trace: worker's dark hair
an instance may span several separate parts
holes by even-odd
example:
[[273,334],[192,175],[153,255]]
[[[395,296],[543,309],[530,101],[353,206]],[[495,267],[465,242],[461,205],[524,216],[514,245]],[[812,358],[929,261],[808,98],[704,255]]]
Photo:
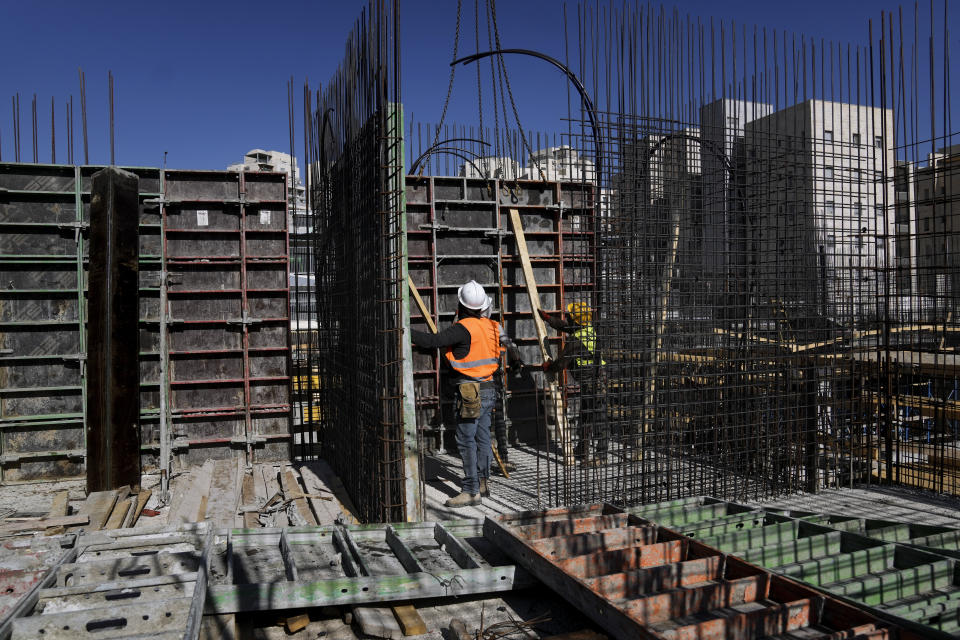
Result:
[[482,317],[482,310],[468,309],[470,308],[465,307],[462,303],[458,303],[458,317],[462,319],[462,318],[473,317],[478,318]]

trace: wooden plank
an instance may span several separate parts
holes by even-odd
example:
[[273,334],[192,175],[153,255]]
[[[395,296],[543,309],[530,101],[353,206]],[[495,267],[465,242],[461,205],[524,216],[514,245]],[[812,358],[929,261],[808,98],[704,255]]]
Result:
[[88,516],[89,530],[101,530],[109,518],[118,499],[119,495],[117,490],[110,490],[91,493],[78,510],[78,514],[84,515]]
[[221,459],[214,463],[210,486],[206,515],[206,519],[218,527],[230,527],[234,526],[237,502],[236,489],[236,480],[235,476],[237,469],[235,461],[231,459]]
[[122,527],[125,519],[130,508],[130,503],[127,499],[123,499],[117,501],[108,519],[103,528],[106,529],[118,529]]
[[137,500],[134,509],[132,520],[130,525],[131,527],[135,526],[147,503],[152,494],[152,490],[148,489],[144,490],[141,490],[137,496]]
[[316,526],[318,523],[307,503],[304,497],[304,490],[300,487],[293,469],[287,468],[281,474],[282,485],[285,499],[292,502],[292,506],[295,513],[294,519],[299,518],[304,522],[300,522],[290,523],[295,526],[299,526],[305,523],[308,526]]
[[358,524],[359,522],[355,515],[357,511],[345,487],[333,471],[325,461],[319,460],[306,463],[299,468],[301,475],[305,480],[309,479],[320,484],[322,488],[331,492],[336,501],[341,513],[346,521],[353,524]]
[[48,517],[60,517],[68,515],[68,491],[60,491],[54,497],[51,506]]
[[175,524],[202,521],[205,516],[207,495],[210,489],[214,465],[214,461],[208,460],[198,469],[192,470],[187,478],[182,478],[167,520],[168,524]]
[[[254,506],[256,498],[255,480],[252,472],[243,474],[242,485],[242,504],[247,507]],[[243,526],[246,528],[256,528],[260,526],[258,514],[251,511],[245,511],[242,516],[243,518]]]
[[413,605],[402,605],[391,608],[402,631],[405,636],[410,636],[426,634],[428,630],[425,622]]
[[409,288],[421,313],[432,333],[436,334],[438,331],[436,326],[412,279],[412,277],[408,275],[408,282]]
[[20,522],[14,522],[0,526],[0,535],[10,533],[43,529],[47,527],[75,525],[86,525],[91,522],[88,514],[77,514],[76,515],[64,516],[52,518],[43,518],[39,520]]
[[324,500],[308,497],[307,500],[320,526],[333,524],[342,513],[339,503],[329,489],[315,473],[305,466],[300,466],[298,469],[300,476],[309,495],[322,495],[329,496],[329,500]]
[[[54,495],[48,517],[62,517],[68,515],[69,503],[69,491],[61,491]],[[65,530],[63,526],[48,527],[44,534],[48,536],[63,534]]]
[[310,621],[309,615],[305,613],[295,615],[285,618],[284,623],[287,633],[296,633],[307,627],[309,625]]
[[403,637],[403,633],[391,609],[384,607],[355,607],[353,611],[354,621],[361,629],[365,635],[377,638],[385,638],[396,640]]
[[[508,209],[516,245],[520,258],[538,342],[544,362],[550,358],[546,342],[547,334],[545,324],[538,312],[541,308],[539,295],[531,264],[521,220],[518,209]],[[549,376],[545,376],[547,387],[545,396],[547,417],[553,416],[556,430],[555,438],[561,445],[565,464],[573,464],[573,445],[567,427],[567,417],[562,392],[556,380],[549,379]]]
[[244,504],[243,484],[246,477],[246,465],[245,456],[237,456],[236,460],[235,483],[235,488],[236,500],[234,508],[234,517],[233,526],[237,528],[244,527],[244,518],[240,511],[241,504]]

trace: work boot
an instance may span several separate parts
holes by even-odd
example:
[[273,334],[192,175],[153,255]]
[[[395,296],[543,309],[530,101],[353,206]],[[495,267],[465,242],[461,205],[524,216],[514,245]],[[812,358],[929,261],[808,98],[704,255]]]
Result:
[[470,494],[465,492],[461,492],[456,496],[446,501],[444,506],[456,508],[469,506],[473,506],[481,504],[481,500],[479,494]]
[[490,491],[488,481],[489,480],[485,478],[481,478],[479,481],[479,495],[483,497],[490,497]]

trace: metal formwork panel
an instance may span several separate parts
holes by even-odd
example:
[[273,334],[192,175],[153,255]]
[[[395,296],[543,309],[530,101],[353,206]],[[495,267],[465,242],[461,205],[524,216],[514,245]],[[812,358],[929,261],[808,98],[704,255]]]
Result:
[[[145,469],[156,466],[164,418],[172,428],[172,446],[182,464],[231,455],[234,448],[260,460],[289,458],[289,291],[285,175],[277,174],[240,175],[221,172],[169,172],[148,168],[128,168],[139,176],[139,317],[140,421],[142,460]],[[87,221],[89,217],[91,176],[103,167],[0,163],[0,467],[3,483],[31,482],[84,476],[85,438]],[[169,274],[164,292],[163,273]]]
[[[289,306],[286,186],[284,174],[168,171],[165,176],[164,211],[164,254],[167,271],[167,327],[171,444],[179,463],[188,466],[209,458],[230,458],[238,452],[252,460],[272,460],[289,458]],[[159,437],[150,442],[151,449],[160,449]]]
[[83,359],[85,354],[83,277],[84,267],[84,213],[80,203],[75,166],[0,165],[0,430],[0,465],[5,483],[25,482],[83,475],[84,436]]
[[[511,229],[508,211],[515,208],[519,211],[543,308],[555,312],[576,300],[590,301],[594,287],[595,250],[593,231],[593,188],[590,184],[530,181],[508,181],[446,177],[407,176],[406,186],[409,260],[410,273],[420,295],[441,329],[453,321],[457,308],[456,291],[465,282],[474,278],[494,300],[494,317],[502,322],[506,332],[517,344],[526,363],[538,363],[541,358],[521,265]],[[432,430],[452,423],[452,396],[443,393],[443,372],[437,353],[414,352],[414,372],[417,395],[417,421],[420,429]],[[537,387],[542,385],[538,373],[507,381],[507,417],[526,441],[535,441],[538,416]],[[416,307],[411,305],[413,327],[426,331],[426,326]],[[562,337],[553,334],[547,341],[560,349]]]
[[926,638],[897,627],[871,612],[818,592],[718,550],[715,546],[689,537],[643,518],[603,504],[580,507],[508,514],[485,519],[484,536],[615,637],[679,639],[768,638]]
[[926,637],[960,637],[960,528],[797,511],[765,510],[706,497],[697,497],[628,509],[630,513],[674,530],[683,535],[765,567],[774,572],[811,585],[829,593],[859,603],[887,616],[895,616],[901,625],[912,625]]

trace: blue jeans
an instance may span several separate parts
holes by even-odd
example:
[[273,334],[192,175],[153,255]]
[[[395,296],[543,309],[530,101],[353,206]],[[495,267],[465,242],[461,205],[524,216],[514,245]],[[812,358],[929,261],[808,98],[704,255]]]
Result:
[[456,431],[456,441],[462,461],[464,473],[461,487],[463,492],[475,495],[479,493],[479,478],[488,478],[492,461],[492,455],[490,435],[491,413],[496,402],[497,396],[495,389],[481,389],[480,393],[481,407],[480,417],[473,419],[461,419],[458,412],[458,423]]

